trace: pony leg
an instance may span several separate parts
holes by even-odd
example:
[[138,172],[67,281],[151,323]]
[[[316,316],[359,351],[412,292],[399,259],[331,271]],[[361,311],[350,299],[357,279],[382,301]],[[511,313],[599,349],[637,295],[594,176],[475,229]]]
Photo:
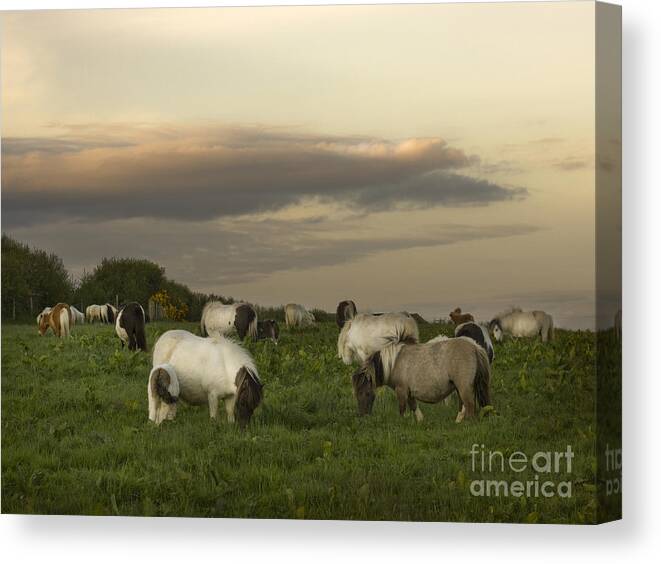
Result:
[[[150,389],[148,389],[148,411],[149,415],[148,416],[149,420],[156,422],[156,417],[157,409],[156,400],[153,396]],[[150,386],[147,387],[150,388]]]
[[405,415],[406,410],[408,402],[408,395],[407,390],[401,387],[395,388],[395,390],[398,401],[399,407],[399,412],[401,416]]
[[408,406],[410,410],[414,412],[415,416],[417,422],[421,422],[424,418],[423,414],[419,407],[415,398],[409,392],[408,401]]
[[208,401],[210,418],[215,419],[217,418],[218,404],[218,395],[213,393],[209,393],[208,397]]
[[224,400],[228,421],[230,423],[234,423],[235,419],[234,414],[234,410],[236,401],[236,397],[231,397]]
[[463,378],[464,383],[456,387],[463,406],[457,417],[456,421],[460,422],[467,418],[472,418],[475,414],[475,410],[474,387],[472,379]]

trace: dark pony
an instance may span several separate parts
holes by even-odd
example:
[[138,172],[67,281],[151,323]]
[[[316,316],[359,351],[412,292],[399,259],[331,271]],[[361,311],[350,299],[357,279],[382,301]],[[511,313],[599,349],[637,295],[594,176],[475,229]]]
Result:
[[258,321],[257,326],[257,340],[265,340],[270,339],[277,344],[279,336],[279,327],[276,321],[272,319],[267,319],[269,320]]
[[490,363],[492,363],[494,359],[494,350],[493,345],[489,336],[488,330],[484,327],[474,322],[467,322],[457,326],[455,329],[455,337],[468,337],[474,341],[486,351]]
[[138,350],[147,351],[147,347],[145,331],[145,312],[141,305],[136,302],[131,302],[123,307],[118,314],[117,319],[117,333],[123,343],[128,345],[129,350]]
[[236,309],[234,324],[240,339],[243,340],[250,331],[251,326],[253,325],[257,317],[257,314],[253,307],[248,304],[241,304]]

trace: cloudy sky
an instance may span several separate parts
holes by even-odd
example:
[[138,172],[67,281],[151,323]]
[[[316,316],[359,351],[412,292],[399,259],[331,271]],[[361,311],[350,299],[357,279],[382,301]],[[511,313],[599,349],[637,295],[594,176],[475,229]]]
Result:
[[490,5],[419,5],[31,12],[2,14],[2,230],[18,239],[59,254],[74,275],[90,269],[106,255],[150,258],[166,267],[167,275],[197,290],[221,293],[267,305],[293,301],[332,310],[340,299],[352,297],[361,309],[418,311],[429,318],[444,316],[457,305],[485,319],[511,304],[547,309],[562,326],[589,327],[594,307],[594,56],[594,8],[591,2]]

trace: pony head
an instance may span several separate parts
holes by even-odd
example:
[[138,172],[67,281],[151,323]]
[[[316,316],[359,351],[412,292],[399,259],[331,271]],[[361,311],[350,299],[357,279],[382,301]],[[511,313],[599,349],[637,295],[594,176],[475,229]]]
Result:
[[249,422],[254,411],[261,402],[263,394],[263,385],[256,374],[248,368],[244,366],[239,369],[236,376],[235,383],[237,387],[235,409],[235,416],[241,428],[245,428]]
[[384,367],[381,352],[376,352],[364,362],[361,368],[352,377],[352,382],[355,396],[357,401],[358,415],[362,416],[371,414],[372,409],[375,398],[375,388],[382,386],[384,382]]
[[371,414],[373,404],[375,399],[375,395],[373,377],[370,373],[370,371],[367,362],[360,370],[353,374],[352,379],[353,391],[357,401],[358,416],[363,416]]
[[270,339],[276,344],[278,343],[279,333],[279,327],[276,321],[272,319],[262,321],[258,322],[257,327],[257,338],[261,340]]
[[179,398],[179,382],[174,367],[165,364],[154,367],[150,373],[148,387],[148,393],[150,401],[150,409],[149,418],[159,426],[166,419],[173,420],[176,414],[178,398]]
[[496,341],[500,342],[503,337],[503,332],[500,320],[499,318],[495,318],[489,322],[489,329],[492,333]]
[[38,322],[38,329],[40,336],[44,336],[48,330],[49,326],[50,326],[49,321],[49,314],[42,314],[39,319]]

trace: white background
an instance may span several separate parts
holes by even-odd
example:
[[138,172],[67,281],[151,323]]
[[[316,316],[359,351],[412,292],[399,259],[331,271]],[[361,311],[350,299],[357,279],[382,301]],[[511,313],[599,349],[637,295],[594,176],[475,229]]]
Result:
[[[203,559],[248,561],[330,563],[350,561],[410,562],[554,562],[644,562],[661,555],[661,486],[661,420],[661,380],[659,310],[659,234],[661,222],[659,203],[661,146],[659,139],[661,88],[659,73],[661,66],[661,2],[654,0],[621,0],[623,7],[624,189],[624,450],[624,521],[599,527],[414,523],[312,522],[280,521],[61,517],[1,516],[0,521],[0,555],[7,562],[116,562],[139,560],[146,562]],[[1,9],[229,5],[260,5],[268,2],[233,1],[187,2],[183,0],[147,2],[113,1],[0,1]],[[275,1],[270,4],[297,3]]]

